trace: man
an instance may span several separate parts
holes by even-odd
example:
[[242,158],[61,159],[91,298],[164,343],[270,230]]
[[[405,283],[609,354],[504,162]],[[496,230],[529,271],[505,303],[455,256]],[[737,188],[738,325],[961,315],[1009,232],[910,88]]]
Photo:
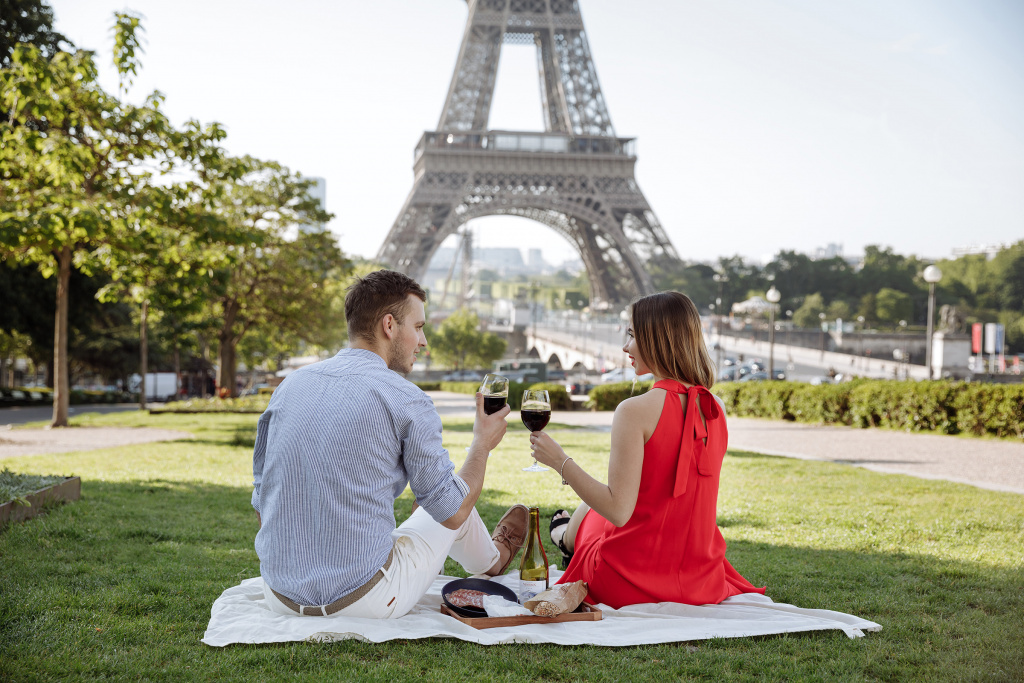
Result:
[[[464,464],[457,474],[441,442],[441,422],[429,397],[399,374],[411,371],[418,351],[425,348],[425,292],[414,280],[400,273],[384,270],[360,278],[348,291],[344,307],[351,344],[331,359],[296,370],[275,391],[266,412],[260,417],[253,461],[254,487],[252,502],[262,524],[255,540],[268,607],[280,614],[396,618],[406,614],[426,592],[450,555],[472,574],[502,574],[524,542],[529,512],[523,505],[512,506],[490,536],[474,506],[483,487],[488,454],[504,437],[509,406],[490,416],[483,412],[481,394],[477,394],[473,439]],[[393,505],[408,483],[415,497],[416,508],[409,519],[396,529]]]

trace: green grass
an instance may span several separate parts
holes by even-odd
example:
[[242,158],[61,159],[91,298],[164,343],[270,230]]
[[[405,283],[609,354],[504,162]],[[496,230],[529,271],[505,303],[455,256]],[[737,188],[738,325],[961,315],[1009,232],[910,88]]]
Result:
[[[1021,680],[1024,674],[1024,498],[957,484],[881,474],[835,464],[730,453],[723,470],[718,517],[735,567],[777,601],[849,612],[882,623],[883,631],[855,640],[830,632],[621,648],[508,645],[489,647],[442,639],[371,644],[356,641],[208,648],[200,643],[213,601],[224,589],[259,573],[252,541],[258,525],[249,503],[255,415],[150,415],[125,413],[76,418],[74,424],[154,426],[193,432],[195,440],[64,454],[0,459],[0,466],[26,473],[81,475],[82,499],[0,533],[0,680],[169,679],[432,681],[794,680]],[[478,507],[489,526],[515,501],[540,506],[544,515],[578,502],[556,475],[521,472],[529,460],[525,429],[513,422],[505,440],[490,458],[487,485]],[[556,437],[590,472],[604,472],[608,434],[551,426]],[[458,463],[471,436],[468,420],[446,420],[446,444]],[[409,491],[394,505],[400,521],[411,512]],[[450,561],[446,572],[461,575]]]

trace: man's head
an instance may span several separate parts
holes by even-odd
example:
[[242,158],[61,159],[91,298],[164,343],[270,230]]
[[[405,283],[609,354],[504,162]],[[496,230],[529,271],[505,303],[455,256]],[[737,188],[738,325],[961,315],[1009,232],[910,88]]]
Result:
[[348,290],[345,301],[345,313],[350,337],[353,341],[376,351],[386,360],[388,367],[397,372],[410,373],[418,349],[426,346],[423,328],[425,321],[424,303],[426,299],[426,293],[418,283],[404,274],[387,270],[380,270],[358,279]]

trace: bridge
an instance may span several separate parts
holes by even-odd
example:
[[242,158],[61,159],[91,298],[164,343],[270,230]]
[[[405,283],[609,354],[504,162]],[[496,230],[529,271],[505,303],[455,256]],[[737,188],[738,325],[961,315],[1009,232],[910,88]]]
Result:
[[525,330],[528,355],[539,358],[567,370],[584,368],[589,371],[605,372],[617,367],[625,367],[627,358],[622,351],[622,331],[619,325],[608,323],[573,320],[564,325],[550,324],[531,325]]
[[[623,333],[621,324],[574,319],[560,323],[544,322],[530,325],[524,330],[526,338],[525,347],[529,356],[539,358],[566,370],[583,369],[592,372],[606,372],[618,367],[627,367],[627,357],[622,351]],[[927,379],[927,371],[924,366],[906,363],[898,363],[884,357],[874,358],[776,343],[774,348],[775,368],[784,370],[790,379],[805,381],[815,376],[825,375],[831,369],[846,374],[874,378],[903,377],[917,379]],[[709,348],[716,344],[723,344],[724,356],[768,359],[769,350],[767,342],[715,336],[708,340]]]

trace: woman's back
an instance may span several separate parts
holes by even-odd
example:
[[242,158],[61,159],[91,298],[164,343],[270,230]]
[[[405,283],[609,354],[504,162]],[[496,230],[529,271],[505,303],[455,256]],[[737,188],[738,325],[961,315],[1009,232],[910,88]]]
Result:
[[651,394],[664,394],[660,416],[650,437],[645,444],[641,480],[636,506],[628,522],[619,529],[592,510],[587,516],[576,536],[576,552],[562,582],[584,579],[589,582],[591,599],[616,607],[647,602],[717,603],[734,594],[760,591],[736,573],[725,559],[726,544],[715,523],[719,478],[728,438],[724,412],[713,396],[703,387],[689,387],[670,379],[657,382]]

